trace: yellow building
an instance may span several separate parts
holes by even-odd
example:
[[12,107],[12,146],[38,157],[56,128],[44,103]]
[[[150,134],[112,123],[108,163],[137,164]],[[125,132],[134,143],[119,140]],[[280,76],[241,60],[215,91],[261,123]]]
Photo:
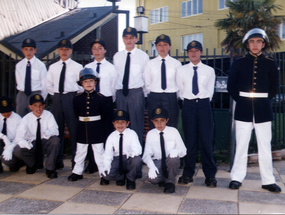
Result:
[[[145,10],[144,16],[148,17],[148,33],[143,35],[143,50],[148,52],[151,56],[155,50],[154,42],[157,36],[163,33],[170,36],[172,44],[171,49],[171,55],[176,55],[176,50],[179,56],[183,55],[183,52],[189,42],[194,39],[199,41],[203,44],[204,50],[204,54],[206,54],[206,48],[208,48],[208,54],[212,55],[214,52],[214,47],[216,50],[216,54],[221,54],[222,49],[220,44],[225,37],[225,32],[216,28],[214,24],[216,20],[225,18],[229,11],[225,4],[226,0],[136,0],[136,6],[143,6]],[[280,26],[280,37],[285,39],[285,23]],[[285,0],[276,0],[275,3],[285,7]],[[285,15],[285,10],[279,11],[277,15]],[[279,51],[285,51],[285,45],[284,43]]]

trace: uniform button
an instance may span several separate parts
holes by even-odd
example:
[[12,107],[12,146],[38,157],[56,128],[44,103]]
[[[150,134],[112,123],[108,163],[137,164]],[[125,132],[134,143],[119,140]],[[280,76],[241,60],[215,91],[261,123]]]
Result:
[[258,72],[254,71],[255,74]]
[[257,68],[257,66],[254,67]]
[[90,99],[90,97],[87,97],[87,99]]
[[86,108],[89,109],[89,107]]
[[86,113],[89,114],[89,112]]
[[253,84],[256,85],[256,83]]
[[256,60],[255,63],[258,63]]
[[253,88],[254,91],[257,89]]
[[256,77],[253,78],[256,79]]
[[89,104],[89,102],[86,103]]

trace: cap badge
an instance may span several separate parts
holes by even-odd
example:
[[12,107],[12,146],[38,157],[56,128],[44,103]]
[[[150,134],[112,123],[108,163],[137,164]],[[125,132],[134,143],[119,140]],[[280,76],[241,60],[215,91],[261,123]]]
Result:
[[122,111],[118,111],[117,115],[120,116],[124,115],[123,114],[123,112]]
[[159,108],[158,107],[155,111],[156,114],[160,114],[161,113],[161,109]]
[[99,39],[94,40],[97,42],[98,42],[101,40]]
[[38,100],[40,100],[40,96],[39,95],[35,95],[35,99]]
[[191,41],[191,46],[195,46],[196,44],[196,42],[194,40],[192,43]]
[[131,26],[130,28],[129,26],[127,29],[127,32],[131,32],[132,30]]
[[8,104],[9,103],[5,100],[2,101],[2,106],[6,107]]
[[62,40],[62,42],[61,42],[63,45],[66,44],[66,40]]
[[166,36],[162,34],[160,37],[160,39],[164,39],[165,37]]
[[26,39],[26,43],[31,43],[31,40],[30,39]]

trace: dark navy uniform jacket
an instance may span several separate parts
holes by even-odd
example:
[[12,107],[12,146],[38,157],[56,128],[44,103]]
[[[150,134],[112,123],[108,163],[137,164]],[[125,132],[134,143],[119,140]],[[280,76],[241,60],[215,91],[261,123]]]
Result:
[[[237,57],[231,66],[230,72],[228,78],[228,83],[227,88],[229,93],[236,102],[235,114],[234,118],[237,120],[247,122],[252,122],[254,117],[255,123],[260,123],[274,120],[273,119],[273,114],[271,104],[271,100],[276,94],[278,90],[279,84],[279,69],[276,61],[272,58],[267,57],[262,54],[257,57],[252,56],[251,54],[246,54],[248,55]],[[268,93],[268,98],[251,98],[238,96],[240,91],[245,92]]]
[[107,137],[105,126],[106,118],[108,114],[108,109],[105,108],[105,103],[106,99],[101,94],[94,91],[91,93],[84,92],[75,96],[73,100],[73,108],[76,116],[79,120],[79,116],[84,117],[92,116],[96,116],[100,115],[102,120],[82,122],[84,121],[78,121],[77,131],[76,136],[76,141],[79,143],[93,144],[96,143],[104,143]]

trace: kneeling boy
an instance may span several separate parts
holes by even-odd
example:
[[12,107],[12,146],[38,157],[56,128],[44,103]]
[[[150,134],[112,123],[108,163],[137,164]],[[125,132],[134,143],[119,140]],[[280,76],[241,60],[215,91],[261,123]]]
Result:
[[104,167],[100,184],[103,185],[109,184],[109,180],[116,180],[116,185],[121,186],[125,186],[125,179],[127,180],[126,189],[135,189],[136,187],[135,180],[138,172],[141,170],[142,160],[140,156],[142,152],[142,148],[137,135],[136,132],[128,128],[127,128],[130,122],[129,119],[129,114],[125,111],[119,110],[114,113],[113,124],[116,130],[110,134],[108,138],[107,138],[104,155]]
[[173,127],[166,126],[169,119],[167,110],[162,107],[153,110],[152,115],[152,121],[155,127],[147,133],[144,154],[142,159],[144,163],[146,163],[149,169],[148,176],[148,181],[154,184],[158,184],[165,187],[164,192],[167,193],[171,193],[175,192],[175,185],[177,172],[180,162],[180,158],[186,155],[186,148],[177,129]]

